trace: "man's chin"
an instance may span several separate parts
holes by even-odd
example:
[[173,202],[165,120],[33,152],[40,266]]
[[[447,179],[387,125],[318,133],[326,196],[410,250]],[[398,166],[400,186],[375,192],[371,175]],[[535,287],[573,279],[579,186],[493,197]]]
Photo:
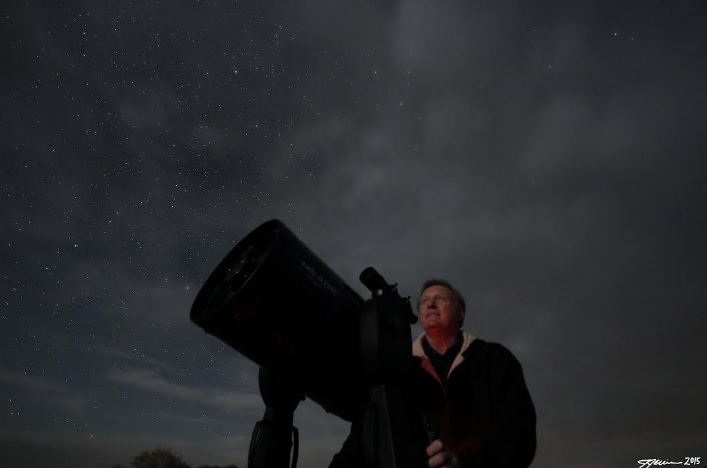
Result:
[[422,327],[426,330],[430,330],[443,328],[441,322],[436,318],[432,320],[431,321],[428,317]]

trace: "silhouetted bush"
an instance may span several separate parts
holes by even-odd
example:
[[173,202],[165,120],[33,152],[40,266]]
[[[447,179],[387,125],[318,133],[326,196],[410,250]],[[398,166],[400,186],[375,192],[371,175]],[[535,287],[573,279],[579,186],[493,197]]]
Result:
[[[170,449],[164,448],[158,448],[151,451],[145,451],[134,457],[130,464],[130,467],[118,464],[111,465],[111,468],[194,468],[182,460],[181,456],[174,454]],[[239,468],[234,464],[224,466],[216,465],[200,465],[196,468]]]
[[141,453],[132,460],[131,465],[135,468],[192,468],[189,464],[185,463],[180,456],[173,454],[169,449],[159,448],[158,449]]

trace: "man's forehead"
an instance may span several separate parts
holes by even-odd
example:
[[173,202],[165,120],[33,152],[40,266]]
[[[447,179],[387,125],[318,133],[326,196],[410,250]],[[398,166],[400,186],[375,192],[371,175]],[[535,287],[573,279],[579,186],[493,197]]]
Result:
[[451,289],[443,285],[432,285],[423,290],[421,296],[423,296],[438,293],[440,292],[451,293]]

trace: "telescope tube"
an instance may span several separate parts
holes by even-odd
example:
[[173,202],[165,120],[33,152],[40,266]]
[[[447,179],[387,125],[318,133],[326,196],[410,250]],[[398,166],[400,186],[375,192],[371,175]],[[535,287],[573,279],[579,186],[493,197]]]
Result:
[[279,219],[271,219],[258,226],[241,240],[216,267],[198,293],[192,305],[189,319],[207,333],[215,336],[260,366],[283,375],[293,385],[293,391],[300,391],[327,411],[350,421],[361,401],[366,398],[367,384],[362,378],[359,336],[359,312],[365,301],[302,242]]

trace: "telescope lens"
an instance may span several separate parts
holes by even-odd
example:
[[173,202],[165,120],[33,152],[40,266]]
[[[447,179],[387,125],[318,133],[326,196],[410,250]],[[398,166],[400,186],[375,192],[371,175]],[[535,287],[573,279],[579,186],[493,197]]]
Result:
[[252,277],[257,269],[266,257],[271,247],[271,239],[264,238],[256,239],[257,242],[246,247],[240,259],[236,264],[228,268],[222,282],[216,285],[206,304],[204,312],[207,310],[217,310],[221,308],[237,296],[238,292],[249,278]]
[[265,223],[242,239],[221,262],[213,272],[203,286],[192,305],[191,316],[192,321],[202,326],[212,317],[223,313],[226,308],[230,308],[237,320],[239,317],[239,313],[245,311],[233,306],[232,301],[241,297],[250,279],[254,277],[259,268],[266,260],[272,250],[280,230],[280,225],[274,222]]

